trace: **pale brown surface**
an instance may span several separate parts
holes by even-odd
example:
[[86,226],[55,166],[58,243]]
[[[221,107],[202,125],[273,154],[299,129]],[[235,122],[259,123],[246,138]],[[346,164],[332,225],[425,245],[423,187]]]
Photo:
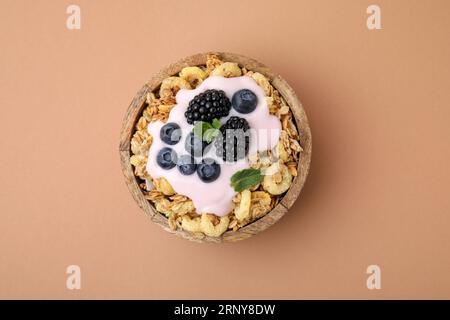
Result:
[[[268,1],[229,1],[212,3],[208,1],[77,1],[82,11],[82,30],[69,32],[65,26],[67,1],[0,1],[0,147],[2,151],[0,159],[0,298],[446,298],[450,298],[450,200],[449,193],[450,171],[450,60],[449,1],[376,1],[382,8],[382,31],[368,31],[365,24],[367,1]],[[130,195],[123,180],[117,148],[122,117],[136,91],[161,67],[188,54],[213,50],[235,52],[256,58],[282,75],[297,92],[307,112],[315,144],[311,171],[299,200],[278,224],[247,240],[231,244],[209,245],[192,243],[169,234],[150,222]],[[372,292],[365,287],[367,265],[379,264],[382,271],[382,290]],[[67,265],[78,264],[82,270],[82,289],[76,292],[65,289]]]
[[134,174],[134,168],[130,162],[130,148],[132,137],[135,132],[135,127],[142,115],[145,105],[147,94],[158,90],[163,80],[170,76],[177,76],[182,69],[187,66],[197,66],[206,65],[208,53],[200,53],[181,58],[158,71],[138,92],[132,100],[123,119],[119,146],[121,165],[125,180],[130,192],[138,205],[151,217],[153,221],[159,225],[165,230],[192,241],[201,242],[233,242],[246,239],[263,231],[278,221],[292,205],[298,197],[303,187],[310,167],[312,144],[310,128],[306,114],[294,90],[280,75],[275,73],[266,66],[251,58],[239,54],[220,52],[209,52],[215,54],[224,61],[231,61],[248,70],[262,73],[285,100],[292,111],[300,138],[299,142],[303,149],[297,167],[298,174],[293,180],[289,190],[272,210],[260,218],[235,231],[231,230],[227,231],[219,237],[204,236],[200,238],[189,232],[179,228],[175,230],[170,228],[168,219],[153,206],[146,198],[139,185],[138,179]]

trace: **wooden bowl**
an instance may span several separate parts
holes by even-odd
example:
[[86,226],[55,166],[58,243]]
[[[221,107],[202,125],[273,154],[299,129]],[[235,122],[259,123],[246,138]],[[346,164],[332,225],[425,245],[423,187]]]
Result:
[[122,168],[128,187],[136,202],[153,221],[169,232],[174,233],[187,239],[200,242],[232,242],[248,238],[266,229],[275,223],[287,212],[299,195],[307,177],[310,165],[312,145],[311,134],[306,114],[294,91],[284,79],[256,60],[240,55],[231,53],[213,52],[220,56],[223,61],[235,62],[249,70],[259,72],[266,76],[283,97],[291,108],[300,136],[300,143],[303,148],[299,158],[298,169],[298,174],[295,178],[290,188],[275,208],[271,211],[257,220],[235,231],[227,231],[219,238],[207,237],[199,239],[189,232],[182,230],[171,230],[166,217],[158,212],[149,201],[145,199],[137,178],[134,174],[130,159],[130,146],[136,123],[142,114],[146,99],[146,95],[159,87],[163,79],[179,73],[185,66],[192,66],[205,65],[207,53],[196,54],[185,58],[168,66],[152,77],[150,81],[142,87],[133,99],[124,118],[120,138],[120,156]]

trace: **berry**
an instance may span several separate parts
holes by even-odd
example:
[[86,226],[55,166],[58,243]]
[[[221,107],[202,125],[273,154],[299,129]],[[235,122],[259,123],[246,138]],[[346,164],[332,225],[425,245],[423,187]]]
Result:
[[207,142],[203,141],[199,138],[192,132],[190,132],[187,136],[185,142],[185,150],[190,154],[195,157],[200,157],[202,156],[207,145],[208,145]]
[[202,159],[202,163],[197,166],[197,173],[199,177],[203,182],[207,183],[211,182],[215,180],[219,177],[221,171],[220,166],[220,165],[216,163],[213,159],[209,158]]
[[193,157],[189,155],[186,154],[179,157],[177,165],[178,169],[182,175],[189,175],[193,174],[196,170],[197,169],[197,165]]
[[177,157],[176,152],[172,149],[168,147],[165,147],[158,152],[157,157],[157,162],[160,167],[167,170],[171,169],[176,166],[177,161]]
[[247,132],[249,128],[248,122],[244,119],[236,116],[231,116],[228,120],[220,129],[221,133],[215,140],[214,144],[215,144],[217,156],[221,156],[224,161],[237,161],[238,159],[242,159],[248,154],[250,138]]
[[178,143],[181,138],[181,130],[179,125],[175,123],[171,122],[173,123],[168,123],[161,127],[160,132],[160,139],[167,144],[172,145],[174,145]]
[[257,96],[251,90],[247,89],[243,89],[238,91],[233,95],[232,100],[232,105],[235,110],[240,113],[246,114],[250,113],[255,110],[255,109],[257,105]]
[[211,122],[215,118],[219,119],[220,118],[228,115],[231,107],[231,103],[222,90],[209,89],[204,92],[197,95],[189,102],[189,105],[185,114],[188,123],[192,124],[196,121],[200,121]]

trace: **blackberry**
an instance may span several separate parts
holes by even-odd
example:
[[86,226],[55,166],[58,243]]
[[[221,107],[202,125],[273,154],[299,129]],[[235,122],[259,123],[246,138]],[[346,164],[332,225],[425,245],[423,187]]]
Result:
[[216,154],[224,160],[229,162],[236,161],[245,157],[248,153],[249,149],[250,137],[248,132],[249,126],[248,122],[244,119],[236,116],[231,116],[228,120],[220,129],[221,135],[215,139],[214,143],[216,148]]
[[188,123],[192,124],[196,121],[200,121],[211,122],[215,118],[219,119],[228,115],[231,107],[231,101],[226,97],[225,92],[221,90],[209,89],[195,96],[189,103],[189,105],[185,114]]

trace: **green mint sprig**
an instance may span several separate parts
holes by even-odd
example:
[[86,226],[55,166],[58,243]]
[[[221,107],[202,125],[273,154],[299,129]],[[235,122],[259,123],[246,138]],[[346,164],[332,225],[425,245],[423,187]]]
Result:
[[208,142],[206,143],[210,143],[220,134],[220,130],[221,125],[220,121],[218,119],[214,119],[213,118],[212,123],[202,121],[198,121],[195,125],[193,131],[196,136],[204,141]]

